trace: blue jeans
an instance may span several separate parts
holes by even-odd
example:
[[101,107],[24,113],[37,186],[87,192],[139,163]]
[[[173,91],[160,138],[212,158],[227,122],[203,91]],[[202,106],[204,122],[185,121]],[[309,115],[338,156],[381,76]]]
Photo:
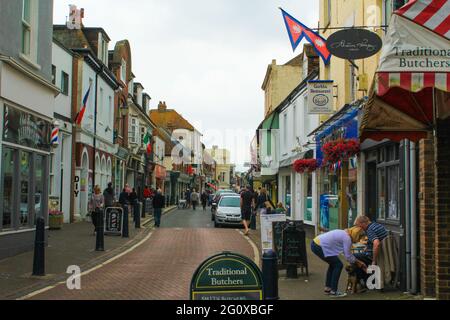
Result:
[[160,225],[161,219],[161,215],[162,209],[160,208],[154,208],[154,214],[155,226],[159,227]]
[[316,255],[322,260],[329,264],[326,276],[326,287],[331,288],[332,291],[336,292],[338,289],[338,285],[341,272],[343,268],[343,264],[337,256],[325,257],[322,248],[313,241],[311,241],[311,248],[312,252]]

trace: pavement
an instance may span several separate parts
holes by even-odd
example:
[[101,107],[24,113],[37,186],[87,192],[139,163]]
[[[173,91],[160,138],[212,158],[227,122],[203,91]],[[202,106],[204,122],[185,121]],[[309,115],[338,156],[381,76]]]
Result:
[[[261,267],[261,243],[258,217],[257,230],[251,230],[249,237],[244,236],[241,229],[234,227],[214,228],[210,210],[178,210],[174,207],[168,209],[169,214],[163,216],[160,228],[153,228],[153,217],[143,221],[143,228],[137,230],[130,222],[130,238],[126,239],[119,237],[105,236],[105,252],[94,252],[95,238],[92,234],[92,224],[83,222],[65,225],[63,230],[49,232],[49,246],[46,250],[47,277],[31,277],[31,271],[34,253],[30,252],[0,261],[0,299],[67,300],[130,300],[188,300],[191,279],[196,269],[206,258],[224,251],[230,251],[242,254],[252,259]],[[309,244],[313,234],[308,234],[307,249],[309,276],[302,275],[300,270],[298,279],[287,279],[285,270],[279,270],[279,296],[281,300],[323,300],[332,299],[322,294],[327,265],[309,251]],[[341,298],[343,300],[391,300],[420,299],[421,297],[388,290],[383,292],[377,291],[370,291]],[[65,271],[69,265],[78,265],[83,273],[81,277],[81,290],[69,290],[66,285],[66,281],[69,276]],[[339,289],[344,291],[346,283],[346,274],[344,270],[341,275]]]
[[161,228],[154,229],[131,251],[113,261],[109,261],[99,268],[81,276],[81,290],[69,290],[64,282],[32,296],[28,296],[27,299],[38,300],[179,300],[188,300],[190,292],[190,282],[195,271],[204,260],[213,255],[227,250],[239,253],[254,259],[255,250],[240,232],[234,228],[215,229],[211,227],[211,216],[210,211],[196,210],[177,210],[162,218]]
[[[149,215],[145,218],[141,218],[141,229],[135,229],[134,224],[130,216],[129,229],[129,239],[118,236],[105,235],[104,241],[105,251],[101,252],[94,251],[96,238],[93,234],[93,226],[91,222],[79,222],[71,224],[64,224],[61,230],[49,230],[48,245],[45,250],[45,266],[46,276],[36,277],[31,275],[33,266],[33,250],[7,259],[0,260],[0,300],[11,299],[16,299],[32,292],[67,279],[70,274],[66,273],[68,266],[73,265],[79,266],[82,271],[95,267],[127,250],[146,237],[153,226],[153,216]],[[164,214],[171,211],[177,207],[170,207],[165,209]]]
[[[313,234],[307,231],[307,255],[309,276],[307,278],[306,274],[301,274],[301,268],[298,269],[298,279],[292,279],[286,277],[286,270],[279,270],[279,296],[281,300],[327,300],[334,299],[324,295],[325,278],[328,265],[311,252],[310,248],[310,244]],[[422,297],[400,292],[395,290],[391,290],[385,289],[384,291],[376,290],[367,291],[362,293],[352,294],[338,300],[407,300],[422,299]],[[259,218],[257,216],[257,230],[251,230],[249,236],[252,242],[254,242],[262,256],[261,236]],[[345,292],[347,279],[347,274],[343,269],[339,283],[339,290]],[[341,260],[345,266],[347,264],[341,256]]]

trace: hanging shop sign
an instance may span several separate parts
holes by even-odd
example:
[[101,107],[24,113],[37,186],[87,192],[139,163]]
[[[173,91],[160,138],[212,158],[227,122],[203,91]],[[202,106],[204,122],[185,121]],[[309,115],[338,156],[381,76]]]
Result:
[[246,257],[241,255],[229,252],[225,252],[215,255],[209,258],[202,263],[195,272],[191,282],[190,294],[191,300],[263,300],[263,288],[262,275],[260,270],[253,261]]
[[310,80],[307,85],[308,89],[308,96],[307,100],[308,112],[310,114],[330,114],[334,113],[333,106],[333,81],[325,80]]
[[347,29],[335,32],[328,37],[327,42],[327,47],[331,54],[339,58],[352,60],[363,59],[373,56],[382,48],[382,40],[376,33],[363,29],[354,28],[356,29]]

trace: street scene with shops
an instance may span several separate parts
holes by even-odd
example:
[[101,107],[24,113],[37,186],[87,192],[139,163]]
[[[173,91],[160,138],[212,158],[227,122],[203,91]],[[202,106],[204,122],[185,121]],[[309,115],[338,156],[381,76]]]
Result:
[[[106,0],[98,1],[0,0],[0,36],[0,300],[410,300],[450,300],[450,23],[450,0],[283,0],[276,4],[218,0],[214,7],[201,0],[194,1],[191,6],[181,0],[135,5]],[[113,9],[108,20],[101,14],[110,4]]]

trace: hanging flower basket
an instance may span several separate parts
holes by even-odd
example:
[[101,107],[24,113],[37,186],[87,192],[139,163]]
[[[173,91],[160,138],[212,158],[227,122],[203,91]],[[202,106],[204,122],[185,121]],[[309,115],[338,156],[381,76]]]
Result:
[[327,164],[332,164],[336,163],[340,161],[347,160],[357,154],[360,150],[360,142],[356,139],[340,139],[338,140],[331,141],[323,145],[322,149],[324,156],[324,162]]
[[296,172],[301,173],[308,172],[312,172],[316,170],[319,167],[318,162],[316,159],[300,159],[293,162],[293,168]]

